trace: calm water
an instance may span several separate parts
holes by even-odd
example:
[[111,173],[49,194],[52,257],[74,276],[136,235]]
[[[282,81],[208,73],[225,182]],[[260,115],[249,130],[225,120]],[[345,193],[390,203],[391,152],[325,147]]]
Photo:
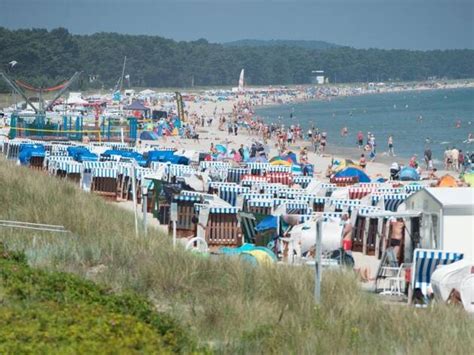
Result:
[[[445,148],[454,146],[465,151],[474,151],[474,143],[470,144],[464,143],[469,133],[474,133],[474,89],[455,89],[453,90],[435,90],[431,91],[379,94],[339,98],[321,102],[311,102],[258,109],[257,114],[268,122],[284,123],[286,126],[299,123],[306,131],[313,125],[328,133],[329,146],[355,147],[357,130],[361,130],[364,134],[364,139],[369,131],[375,134],[379,154],[388,150],[387,139],[391,133],[394,138],[395,155],[407,157],[415,153],[422,157],[426,138],[430,138],[430,145],[435,159],[442,160]],[[348,137],[341,137],[340,131],[343,126],[348,126],[349,132]],[[461,128],[456,128],[457,120],[461,120]],[[293,111],[293,119],[289,118]]]

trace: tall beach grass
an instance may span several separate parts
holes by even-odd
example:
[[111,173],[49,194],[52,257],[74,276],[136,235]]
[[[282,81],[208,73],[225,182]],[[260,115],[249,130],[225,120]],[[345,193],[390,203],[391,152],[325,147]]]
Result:
[[173,251],[169,238],[152,229],[135,237],[133,214],[95,196],[81,191],[70,183],[0,160],[0,218],[21,221],[64,225],[72,234],[56,234],[1,228],[0,238],[9,248],[25,252],[32,266],[75,273],[117,290],[133,290],[149,298],[159,310],[168,311],[203,342],[219,353],[291,353],[295,354],[334,353],[470,353],[474,347],[474,322],[461,309],[440,305],[427,309],[416,309],[382,302],[378,297],[361,291],[353,274],[349,272],[325,272],[323,276],[323,303],[316,307],[313,298],[313,270],[305,267],[276,266],[256,268],[231,258],[208,258],[187,252],[179,248]]

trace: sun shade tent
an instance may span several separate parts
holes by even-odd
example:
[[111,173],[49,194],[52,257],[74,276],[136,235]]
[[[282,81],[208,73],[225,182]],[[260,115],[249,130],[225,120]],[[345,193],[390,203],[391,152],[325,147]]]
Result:
[[416,169],[409,167],[405,167],[399,172],[400,180],[405,181],[416,181],[420,180],[420,177]]
[[168,162],[172,164],[188,165],[189,163],[189,159],[185,157],[177,155],[172,151],[164,150],[159,150],[155,151],[149,151],[147,157],[148,165],[150,165],[152,161],[153,162]]
[[456,188],[425,188],[407,197],[405,202],[407,209],[422,211],[423,213],[421,236],[421,245],[423,248],[434,249],[464,253],[465,260],[474,260],[474,189],[466,187],[458,187]]
[[73,157],[73,159],[80,162],[89,161],[97,161],[99,157],[95,154],[90,152],[88,148],[82,147],[68,147],[67,149],[68,155]]
[[137,111],[149,111],[150,109],[144,105],[141,101],[135,100],[130,105],[126,106],[123,108],[124,110]]
[[457,183],[455,178],[450,175],[447,174],[440,178],[440,179],[438,183],[438,187],[457,187]]
[[147,160],[140,154],[136,152],[127,151],[119,150],[106,150],[102,155],[103,157],[107,157],[118,156],[124,158],[130,159],[135,161],[141,166],[146,166],[147,164]]
[[19,149],[19,153],[18,157],[21,165],[27,165],[31,163],[32,158],[40,158],[44,159],[46,154],[45,148],[44,145],[30,144],[21,144]]

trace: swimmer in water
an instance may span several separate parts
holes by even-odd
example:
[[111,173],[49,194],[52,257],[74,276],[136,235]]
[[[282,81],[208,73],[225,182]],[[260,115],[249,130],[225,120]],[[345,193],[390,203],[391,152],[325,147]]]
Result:
[[461,128],[461,120],[457,120],[456,123],[455,127],[457,128]]

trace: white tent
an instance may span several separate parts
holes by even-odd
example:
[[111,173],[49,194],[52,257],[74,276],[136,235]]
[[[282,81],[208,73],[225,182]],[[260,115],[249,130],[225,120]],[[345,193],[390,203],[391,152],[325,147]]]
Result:
[[88,104],[88,101],[82,99],[81,94],[80,92],[71,92],[70,91],[69,96],[66,101],[67,104],[70,105],[78,105],[76,106]]
[[474,261],[474,188],[448,188],[425,188],[408,197],[405,203],[408,209],[421,211],[423,213],[421,233],[421,247],[431,249],[435,249],[454,252],[462,252],[466,260]]

